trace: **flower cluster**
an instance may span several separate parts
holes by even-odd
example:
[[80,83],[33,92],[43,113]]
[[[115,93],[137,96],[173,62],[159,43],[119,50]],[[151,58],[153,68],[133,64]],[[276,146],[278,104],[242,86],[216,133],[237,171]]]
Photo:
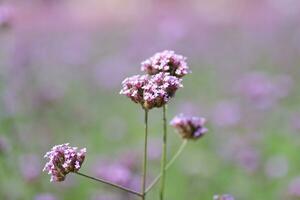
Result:
[[69,173],[72,172],[76,172],[80,169],[83,162],[85,158],[86,148],[80,149],[82,150],[77,151],[77,147],[70,147],[68,143],[64,144],[55,146],[49,152],[48,151],[44,157],[49,159],[44,168],[43,171],[48,171],[49,174],[51,174],[51,182],[54,181],[58,182],[63,181],[65,180],[65,176]]
[[130,98],[133,101],[142,105],[143,108],[147,109],[151,109],[155,107],[160,107],[166,104],[170,99],[170,98],[174,96],[178,88],[182,87],[181,81],[183,81],[175,76],[171,76],[167,73],[162,73],[162,72],[152,76],[146,75],[136,75],[125,79],[122,83],[123,87],[119,94],[123,94]]
[[120,94],[122,94],[128,97],[133,101],[136,103],[139,103],[143,105],[144,101],[144,88],[149,82],[149,77],[146,75],[134,75],[134,76],[126,78],[122,83],[122,90],[121,88]]
[[159,108],[168,103],[168,102],[175,94],[178,88],[183,87],[181,83],[182,81],[181,77],[182,77],[190,72],[186,62],[186,58],[181,55],[176,54],[172,51],[165,50],[165,51],[156,54],[152,57],[141,63],[141,70],[146,71],[147,75],[136,75],[125,79],[122,83],[122,89],[119,93],[129,97],[133,102],[141,104],[144,109],[151,109],[155,107]]
[[177,116],[176,116],[172,119],[170,123],[173,127],[177,129],[182,138],[187,139],[197,139],[204,135],[208,130],[208,129],[204,127],[205,122],[206,124],[206,119],[204,118],[195,117],[185,116],[182,114]]
[[190,73],[189,67],[187,65],[186,61],[186,57],[177,54],[176,55],[174,51],[164,50],[166,51],[156,53],[156,54],[141,63],[141,70],[146,72],[147,74],[152,75],[156,74],[160,72],[164,72],[168,73],[173,76],[180,78],[189,73]]
[[214,195],[213,200],[234,200],[234,197],[232,195],[226,194],[222,194],[224,195]]

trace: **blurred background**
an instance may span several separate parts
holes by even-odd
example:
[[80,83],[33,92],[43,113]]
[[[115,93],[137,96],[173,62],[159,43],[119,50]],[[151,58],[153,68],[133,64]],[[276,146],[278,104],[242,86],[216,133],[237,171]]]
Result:
[[[98,177],[102,177],[138,190],[140,183],[140,174],[143,139],[143,112],[141,108],[119,93],[122,79],[140,73],[140,63],[157,52],[168,49],[188,57],[188,64],[193,72],[183,79],[184,88],[178,91],[168,107],[168,119],[179,113],[202,116],[208,119],[209,133],[200,140],[190,143],[173,167],[167,173],[167,200],[210,200],[214,194],[229,193],[239,200],[287,200],[300,199],[300,109],[299,105],[300,99],[300,0],[132,0],[128,1],[120,0],[1,0],[0,6],[0,197],[4,200],[70,200],[76,199],[99,200],[133,200],[135,197],[74,175],[69,175],[64,183],[49,183],[50,176],[42,172],[45,162],[44,155],[53,145],[69,142],[72,146],[87,147],[88,153],[81,172]],[[160,151],[162,132],[162,110],[155,109],[150,114],[149,181],[159,173]],[[180,137],[169,126],[169,158],[181,143]],[[148,200],[158,199],[157,186],[149,195]]]

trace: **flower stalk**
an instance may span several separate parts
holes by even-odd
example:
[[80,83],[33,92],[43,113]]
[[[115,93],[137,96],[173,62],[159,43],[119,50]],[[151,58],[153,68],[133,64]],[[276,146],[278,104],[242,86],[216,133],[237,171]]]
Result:
[[[183,151],[185,148],[187,144],[188,140],[185,139],[182,143],[178,150],[177,151],[166,165],[165,167],[165,171],[166,171],[170,168],[180,155]],[[162,177],[162,173],[160,173],[152,182],[148,187],[147,186],[146,193],[147,193],[153,188],[160,179]]]
[[81,176],[95,181],[100,182],[102,183],[113,187],[130,193],[138,196],[140,197],[144,196],[142,194],[138,192],[123,186],[118,185],[102,179],[93,177],[79,172],[73,172],[76,174]]
[[166,110],[166,105],[164,105],[163,108],[163,144],[162,148],[161,165],[161,179],[160,196],[160,200],[163,200],[164,198],[165,181],[166,177],[166,170],[167,152],[167,127]]
[[146,192],[145,194],[146,186],[147,170],[147,156],[148,150],[147,152],[148,146],[147,148],[148,144],[148,110],[146,109],[144,109],[145,111],[144,124],[145,122],[145,131],[144,146],[144,150],[143,163],[143,167],[142,184],[142,200],[145,200],[146,198]]

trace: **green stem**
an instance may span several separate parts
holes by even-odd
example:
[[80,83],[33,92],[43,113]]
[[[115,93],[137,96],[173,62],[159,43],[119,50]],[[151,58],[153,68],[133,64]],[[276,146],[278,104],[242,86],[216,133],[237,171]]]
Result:
[[[168,163],[165,168],[165,170],[168,170],[176,160],[182,152],[184,149],[187,143],[187,139],[186,141],[185,139],[177,151]],[[162,177],[162,173],[160,173],[147,188],[146,191],[147,194],[156,184],[160,179]]]
[[115,184],[105,180],[93,177],[90,176],[79,172],[75,172],[75,174],[79,175],[92,180],[103,183],[104,184],[109,185],[118,189],[122,190],[126,192],[128,192],[135,195],[142,197],[143,195],[138,192],[135,191],[125,187]]
[[161,166],[161,179],[160,196],[160,200],[163,200],[164,198],[165,182],[166,176],[166,172],[167,150],[167,127],[166,110],[166,105],[164,105],[163,108],[163,145],[162,149]]
[[145,200],[146,198],[146,192],[145,194],[146,186],[147,169],[147,153],[148,137],[148,111],[149,110],[145,109],[145,116],[144,120],[145,126],[145,134],[144,145],[143,168],[142,185],[142,200]]

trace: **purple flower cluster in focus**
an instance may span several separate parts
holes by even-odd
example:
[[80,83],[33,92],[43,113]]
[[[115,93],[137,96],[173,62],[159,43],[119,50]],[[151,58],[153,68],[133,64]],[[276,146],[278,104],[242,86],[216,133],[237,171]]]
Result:
[[146,72],[148,75],[137,75],[130,77],[126,78],[122,83],[122,89],[119,93],[129,97],[133,102],[141,104],[144,109],[151,109],[155,107],[159,108],[168,103],[168,102],[175,94],[178,88],[183,87],[181,83],[182,81],[181,77],[182,77],[190,72],[185,60],[187,59],[181,55],[176,54],[172,51],[165,50],[165,51],[157,53],[152,57],[141,63],[141,70]]
[[178,130],[179,134],[185,139],[197,139],[203,136],[208,130],[208,129],[204,127],[206,120],[205,118],[197,117],[192,117],[181,114],[181,115],[176,116],[172,119],[170,123],[174,128]]
[[57,182],[64,181],[67,174],[71,172],[76,172],[80,169],[83,162],[85,158],[86,148],[81,149],[77,152],[78,147],[70,147],[68,143],[60,145],[58,145],[54,146],[44,157],[49,159],[44,168],[43,171],[48,171],[48,173],[52,175],[51,176],[50,182],[55,181]]
[[214,195],[213,200],[234,200],[234,197],[232,195],[226,194],[222,194],[224,195]]
[[146,72],[147,74],[152,75],[162,72],[168,73],[173,76],[180,78],[189,73],[190,73],[189,67],[187,65],[186,61],[186,57],[177,54],[176,55],[174,51],[164,50],[166,51],[159,52],[153,55],[153,56],[146,60],[141,63],[141,70]]
[[145,75],[136,75],[125,79],[122,83],[123,87],[119,94],[123,94],[128,97],[133,101],[142,105],[143,108],[147,109],[151,109],[155,107],[161,107],[167,103],[175,94],[178,88],[183,87],[181,83],[182,80],[174,76],[171,76],[167,73],[159,73],[153,76]]

